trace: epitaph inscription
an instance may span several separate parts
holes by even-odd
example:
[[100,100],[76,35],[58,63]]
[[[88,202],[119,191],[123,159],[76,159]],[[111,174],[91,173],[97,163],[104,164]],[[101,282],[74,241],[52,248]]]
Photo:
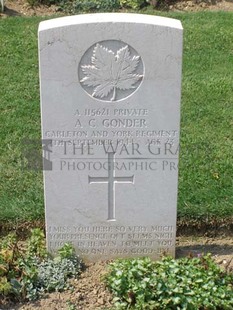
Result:
[[153,225],[155,226],[94,226],[92,227],[79,225],[81,226],[67,227],[66,226],[58,227],[52,226],[48,227],[48,231],[50,243],[49,244],[50,248],[56,250],[65,244],[68,240],[72,243],[74,247],[79,248],[78,253],[82,256],[86,258],[90,255],[95,255],[95,257],[100,258],[104,255],[109,256],[155,256],[160,256],[164,254],[173,254],[172,247],[174,247],[175,227],[171,226]]
[[159,259],[163,253],[175,254],[176,226],[176,213],[178,177],[179,130],[180,112],[182,43],[182,27],[180,21],[159,17],[134,14],[118,14],[113,13],[72,16],[41,22],[39,29],[39,45],[42,123],[42,138],[52,140],[52,150],[50,154],[51,170],[44,170],[46,218],[46,232],[48,249],[52,254],[69,241],[83,258],[90,261],[119,258],[149,256],[154,259]]

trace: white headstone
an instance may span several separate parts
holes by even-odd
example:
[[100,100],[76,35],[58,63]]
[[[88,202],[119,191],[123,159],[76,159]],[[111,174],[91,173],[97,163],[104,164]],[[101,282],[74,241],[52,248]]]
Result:
[[54,252],[66,242],[71,242],[82,257],[91,261],[121,257],[131,257],[148,256],[158,259],[164,251],[174,255],[175,248],[178,171],[178,158],[180,107],[182,46],[182,27],[180,21],[166,18],[134,14],[116,14],[112,13],[72,16],[41,22],[39,28],[39,46],[42,120],[42,133],[44,145],[44,170],[47,242],[49,251]]

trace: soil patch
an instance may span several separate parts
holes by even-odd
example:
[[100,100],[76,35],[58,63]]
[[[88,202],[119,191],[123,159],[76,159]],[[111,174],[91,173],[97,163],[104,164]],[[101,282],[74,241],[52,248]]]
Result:
[[185,11],[183,12],[192,11],[192,12],[199,11],[203,11],[207,10],[212,11],[233,11],[233,1],[231,0],[226,1],[222,0],[188,0],[184,1],[177,1],[173,4],[167,8],[171,11]]

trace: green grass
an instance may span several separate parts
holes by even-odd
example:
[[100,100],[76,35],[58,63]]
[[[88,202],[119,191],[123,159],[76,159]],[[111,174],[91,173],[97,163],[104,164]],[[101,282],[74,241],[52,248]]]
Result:
[[206,218],[210,216],[222,217],[233,216],[233,177],[232,135],[233,115],[233,42],[232,23],[233,13],[219,13],[204,13],[184,15],[183,24],[185,30],[184,35],[183,91],[182,96],[181,135],[180,179],[179,192],[179,216],[198,218]]
[[10,18],[0,21],[0,82],[0,109],[1,107],[0,122],[1,126],[0,135],[1,142],[0,147],[0,178],[1,182],[0,189],[0,220],[24,219],[23,220],[43,218],[43,199],[42,172],[30,172],[22,169],[21,142],[23,138],[40,138],[40,119],[39,96],[38,67],[37,42],[37,29],[39,20],[34,18],[30,19],[20,18]]
[[[233,217],[233,158],[232,154],[233,102],[233,34],[232,27],[233,13],[217,12],[202,12],[200,13],[158,13],[161,15],[181,19],[184,29],[184,47],[182,103],[181,140],[178,214],[179,218],[199,220],[214,217],[220,218]],[[40,123],[37,36],[38,23],[42,18],[27,18],[15,17],[0,20],[0,125],[0,152],[0,221],[15,221],[43,219],[44,213],[42,172],[23,171],[21,161],[22,157],[21,142],[22,138],[40,138]],[[145,13],[155,13],[148,9]]]

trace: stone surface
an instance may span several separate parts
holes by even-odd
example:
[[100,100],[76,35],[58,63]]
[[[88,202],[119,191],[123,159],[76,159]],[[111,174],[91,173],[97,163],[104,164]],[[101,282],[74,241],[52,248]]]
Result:
[[182,27],[179,21],[160,17],[132,14],[113,14],[84,15],[61,18],[42,22],[39,27],[39,42],[42,130],[44,157],[44,170],[47,242],[49,251],[54,252],[66,242],[72,242],[77,251],[83,258],[91,261],[121,257],[149,256],[157,260],[164,251],[174,255],[175,248],[179,134],[182,40]]

